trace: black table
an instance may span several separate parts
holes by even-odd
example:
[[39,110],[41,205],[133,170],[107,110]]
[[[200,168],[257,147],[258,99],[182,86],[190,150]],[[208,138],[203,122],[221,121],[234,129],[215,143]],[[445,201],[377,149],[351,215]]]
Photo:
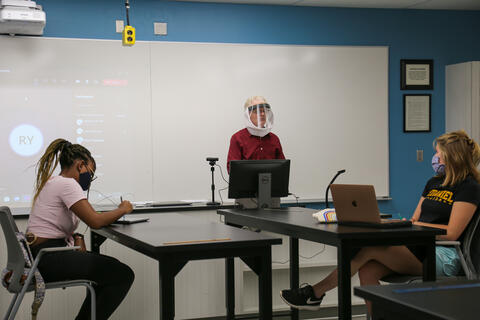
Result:
[[463,320],[479,319],[480,309],[480,305],[477,300],[480,295],[480,281],[459,281],[437,282],[436,283],[428,282],[405,285],[371,286],[354,287],[354,294],[372,302],[372,316],[374,320],[384,319],[387,320],[411,320],[415,319],[430,320],[450,319]]
[[[239,257],[258,275],[259,301],[259,311],[261,319],[272,319],[272,282],[271,259],[271,245],[281,244],[282,240],[225,225],[183,215],[179,213],[149,214],[150,222],[127,225],[113,225],[96,230],[91,230],[92,252],[99,252],[101,244],[108,238],[159,261],[160,319],[174,319],[174,278],[186,264],[189,260],[196,260]],[[234,300],[234,290],[233,281],[226,277],[226,301]],[[231,305],[227,303],[227,315],[233,315],[233,310],[229,309]]]
[[[304,239],[337,247],[338,287],[338,310],[340,319],[351,319],[351,288],[350,265],[351,258],[358,248],[369,246],[400,245],[416,245],[425,247],[427,254],[423,266],[423,281],[435,281],[435,235],[444,234],[444,230],[414,226],[406,228],[392,229],[381,229],[339,226],[335,224],[320,224],[311,215],[318,210],[295,207],[277,209],[259,209],[247,210],[235,209],[217,210],[218,214],[224,215],[226,224],[237,226],[247,226],[290,236],[290,288],[299,288],[299,274],[298,239]],[[227,271],[233,274],[233,259],[227,259],[226,264]],[[298,319],[298,310],[292,309],[291,319]]]
[[[233,203],[216,205],[208,205],[205,203],[194,203],[192,204],[178,205],[170,206],[166,205],[158,206],[134,206],[133,210],[130,214],[137,214],[160,213],[169,212],[192,211],[215,210],[222,209],[232,209],[236,207]],[[109,204],[98,204],[94,205],[94,209],[99,212],[104,212],[113,210],[117,208],[117,205]]]

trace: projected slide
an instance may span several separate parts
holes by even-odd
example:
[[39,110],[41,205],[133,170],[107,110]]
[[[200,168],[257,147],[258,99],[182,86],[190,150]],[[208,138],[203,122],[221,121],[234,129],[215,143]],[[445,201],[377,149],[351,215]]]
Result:
[[[90,199],[92,203],[118,203],[120,195],[129,200],[137,200],[151,197],[151,169],[138,172],[134,168],[151,168],[150,143],[150,103],[148,89],[147,67],[139,62],[126,65],[123,60],[141,61],[133,56],[146,52],[141,49],[125,51],[116,42],[49,39],[0,37],[2,56],[0,63],[0,144],[2,159],[0,170],[0,205],[15,207],[30,207],[32,199],[35,181],[35,166],[49,144],[58,137],[83,145],[91,151],[97,163],[97,179],[91,188]],[[145,157],[140,159],[133,150],[140,152]]]
[[[45,148],[45,144],[59,136],[71,137],[72,120],[72,110],[71,93],[67,90],[53,90],[46,88],[42,90],[31,87],[22,89],[4,88],[0,89],[2,116],[0,129],[2,157],[2,161],[4,165],[0,166],[0,200],[4,203],[19,202],[30,203],[34,181],[35,165]],[[57,103],[61,104],[63,108],[55,108]],[[1,73],[0,77],[5,77],[5,73]],[[66,119],[61,121],[58,119]]]

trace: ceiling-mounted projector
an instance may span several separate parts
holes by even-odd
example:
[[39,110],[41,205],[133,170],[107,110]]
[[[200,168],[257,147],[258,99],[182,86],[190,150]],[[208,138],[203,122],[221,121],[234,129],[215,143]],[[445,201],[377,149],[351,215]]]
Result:
[[46,15],[41,6],[36,4],[35,1],[23,0],[0,0],[0,34],[8,34],[15,35],[13,34],[30,35],[43,35],[43,30],[46,23]]

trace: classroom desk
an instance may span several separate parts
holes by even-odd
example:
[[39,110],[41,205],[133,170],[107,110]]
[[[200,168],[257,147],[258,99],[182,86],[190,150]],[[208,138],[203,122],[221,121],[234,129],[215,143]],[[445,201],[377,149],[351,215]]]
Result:
[[[188,261],[232,257],[240,257],[258,276],[259,298],[259,310],[261,319],[272,319],[272,292],[271,245],[281,244],[282,240],[225,225],[183,215],[179,213],[149,214],[150,222],[127,225],[111,225],[91,232],[91,247],[93,252],[99,252],[101,244],[108,238],[159,261],[160,319],[174,319],[174,279]],[[226,300],[234,299],[234,287],[227,281],[226,286]],[[227,303],[227,314],[233,314],[228,305]]]
[[480,282],[477,280],[469,280],[441,282],[428,282],[403,285],[373,286],[354,287],[354,294],[372,302],[372,316],[374,320],[412,320],[416,319],[431,320],[449,319],[464,320],[478,319],[480,312],[480,305],[477,300],[480,295]]
[[[304,239],[337,247],[338,287],[338,311],[340,319],[351,319],[351,290],[350,261],[353,255],[358,248],[369,246],[400,245],[416,245],[426,247],[427,257],[423,265],[424,272],[423,277],[424,281],[435,281],[435,235],[444,234],[444,230],[415,226],[407,228],[391,229],[379,229],[339,226],[335,224],[320,224],[311,215],[317,210],[295,207],[277,209],[255,209],[251,210],[231,209],[217,210],[218,214],[223,215],[227,224],[235,226],[246,226],[289,236],[290,240],[290,288],[299,288],[299,274],[298,239]],[[226,269],[233,274],[233,259],[226,259]],[[291,319],[298,319],[298,310],[292,310]]]

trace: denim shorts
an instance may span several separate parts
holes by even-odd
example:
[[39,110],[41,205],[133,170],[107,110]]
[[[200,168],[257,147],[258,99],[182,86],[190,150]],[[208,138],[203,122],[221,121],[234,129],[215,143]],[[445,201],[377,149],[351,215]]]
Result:
[[455,248],[454,247],[436,246],[436,276],[455,276],[460,274],[462,270],[460,259]]

